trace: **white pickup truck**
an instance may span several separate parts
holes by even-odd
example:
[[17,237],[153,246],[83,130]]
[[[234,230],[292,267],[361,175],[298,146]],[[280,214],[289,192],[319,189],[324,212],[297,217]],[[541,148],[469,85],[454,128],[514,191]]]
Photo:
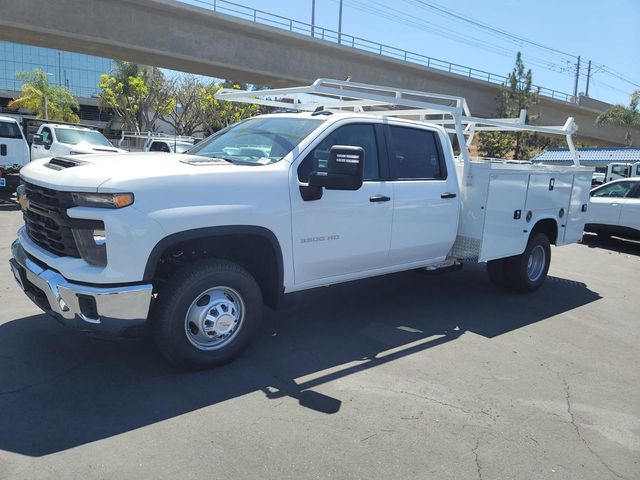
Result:
[[11,192],[17,187],[19,180],[18,173],[21,168],[29,162],[29,148],[26,139],[18,121],[15,118],[0,116],[0,193]]
[[[264,304],[275,308],[286,293],[410,269],[436,269],[456,266],[463,261],[488,262],[489,277],[495,284],[521,292],[533,292],[546,280],[552,245],[574,243],[582,237],[592,169],[581,167],[554,167],[502,161],[470,161],[465,148],[456,159],[448,133],[452,127],[462,145],[473,132],[488,128],[487,121],[465,115],[464,99],[444,97],[453,107],[427,102],[432,95],[374,87],[391,93],[383,102],[366,88],[350,93],[352,100],[345,99],[345,89],[360,85],[324,80],[300,89],[307,103],[297,103],[299,113],[275,113],[246,119],[202,141],[187,154],[139,153],[56,158],[32,162],[21,171],[24,184],[19,196],[26,221],[12,247],[11,267],[20,286],[35,303],[66,325],[98,334],[131,336],[148,326],[160,350],[171,360],[185,367],[202,368],[228,361],[248,344],[260,321]],[[453,127],[428,121],[409,121],[382,115],[381,103],[390,103],[399,115],[399,105],[410,104],[413,118],[441,108],[452,117]],[[257,92],[220,92],[220,99],[272,103],[274,96],[286,97],[290,92],[286,89]],[[508,120],[490,120],[496,128],[522,130],[535,128]],[[542,131],[571,135],[575,129],[569,121],[564,127],[534,127]],[[372,112],[345,111],[373,104],[378,108]]]
[[98,131],[86,127],[64,124],[42,124],[34,135],[31,147],[31,160],[60,156],[99,153],[122,153],[126,151],[114,147],[104,135]]

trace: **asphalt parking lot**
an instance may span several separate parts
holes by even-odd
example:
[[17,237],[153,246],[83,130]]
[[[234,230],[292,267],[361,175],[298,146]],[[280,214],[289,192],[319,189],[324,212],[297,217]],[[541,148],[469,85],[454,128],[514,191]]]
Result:
[[535,295],[523,296],[504,293],[490,286],[480,265],[441,277],[408,272],[292,295],[281,312],[266,311],[266,321],[254,345],[235,363],[207,372],[185,373],[169,367],[150,344],[142,342],[109,342],[87,338],[48,319],[20,292],[7,266],[10,244],[21,221],[21,213],[12,201],[0,202],[0,479],[71,478],[240,478],[529,479],[640,479],[640,293],[640,245],[615,239],[605,243],[589,236],[584,244],[554,249],[549,281]]

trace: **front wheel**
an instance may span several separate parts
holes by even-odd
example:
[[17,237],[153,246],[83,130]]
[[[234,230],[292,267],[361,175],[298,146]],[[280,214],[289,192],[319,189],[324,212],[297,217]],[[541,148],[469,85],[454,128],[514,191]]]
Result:
[[246,347],[257,330],[261,319],[263,306],[260,288],[253,277],[245,269],[234,263],[226,260],[205,260],[175,273],[159,293],[152,328],[156,344],[165,357],[181,367],[196,369],[212,367],[230,361]]
[[530,238],[524,252],[520,255],[505,259],[505,275],[507,288],[518,292],[529,293],[538,289],[545,282],[550,264],[551,254],[550,243],[548,237],[542,233],[537,233]]

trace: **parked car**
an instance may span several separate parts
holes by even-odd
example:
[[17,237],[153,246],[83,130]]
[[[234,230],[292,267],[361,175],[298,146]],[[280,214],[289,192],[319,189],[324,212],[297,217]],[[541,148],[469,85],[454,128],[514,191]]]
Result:
[[[163,355],[181,366],[203,368],[226,362],[243,350],[257,330],[265,304],[276,309],[283,294],[389,273],[413,269],[444,270],[460,267],[462,261],[487,262],[489,279],[499,287],[523,293],[536,291],[545,281],[551,260],[551,245],[571,244],[583,237],[592,169],[578,166],[552,166],[502,161],[471,161],[465,148],[456,159],[448,132],[442,125],[381,116],[380,98],[391,99],[393,108],[410,95],[409,105],[431,113],[437,110],[461,123],[466,106],[463,98],[454,99],[460,107],[443,106],[439,95],[371,86],[354,93],[355,83],[321,80],[310,87],[300,87],[300,94],[321,87],[320,105],[308,112],[258,115],[226,128],[196,145],[188,154],[129,153],[120,157],[93,155],[75,163],[72,158],[35,161],[23,169],[24,188],[19,192],[26,222],[12,246],[11,268],[23,291],[41,307],[67,325],[99,335],[131,336],[148,326]],[[345,90],[378,108],[373,114],[323,109],[329,93],[335,95],[331,104],[340,107]],[[496,125],[499,130],[544,128],[488,119],[471,119],[468,123]],[[546,131],[570,136],[576,129],[571,119],[562,127],[544,127]],[[263,92],[270,105],[280,93]],[[252,103],[257,102],[255,91],[243,92]],[[466,142],[461,128],[455,135],[462,146]]]
[[29,162],[29,148],[23,132],[17,120],[11,117],[0,116],[0,192],[12,192],[19,183],[19,172],[21,168]]
[[146,142],[144,149],[144,151],[158,152],[173,153],[184,153],[195,145],[191,142],[189,142],[182,140],[175,140],[167,138],[168,139],[152,139]]
[[590,203],[585,227],[585,231],[595,233],[601,236],[619,236],[625,238],[640,240],[640,177],[632,177],[612,181],[593,189],[590,193]]
[[33,138],[33,142],[31,146],[31,160],[60,156],[86,154],[99,153],[122,153],[126,151],[115,147],[114,147],[104,135],[96,130],[85,127],[57,124],[42,124]]

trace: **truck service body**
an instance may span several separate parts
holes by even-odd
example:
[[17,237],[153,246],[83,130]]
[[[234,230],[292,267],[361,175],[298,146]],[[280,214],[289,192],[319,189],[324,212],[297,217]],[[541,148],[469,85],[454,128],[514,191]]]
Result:
[[[447,268],[465,261],[488,262],[489,275],[494,284],[532,292],[544,282],[550,261],[549,244],[562,245],[578,241],[582,236],[593,169],[578,166],[558,167],[493,160],[470,160],[464,147],[459,159],[454,153],[449,135],[453,130],[461,143],[489,126],[467,115],[456,97],[437,97],[458,106],[449,123],[424,119],[425,112],[449,108],[415,100],[420,92],[405,92],[380,100],[380,92],[396,91],[382,87],[321,80],[293,94],[303,96],[296,113],[276,113],[253,117],[216,134],[184,154],[139,153],[58,158],[32,161],[21,173],[24,184],[19,194],[26,222],[13,245],[12,270],[22,288],[41,307],[63,323],[92,333],[127,336],[149,326],[161,351],[172,361],[187,367],[209,367],[231,359],[248,343],[260,317],[263,303],[275,307],[285,293],[404,270]],[[395,101],[404,94],[403,103],[421,107],[408,115],[421,121],[411,121],[353,107],[354,103],[371,105]],[[283,90],[246,93],[246,97],[220,99],[270,104],[274,96],[292,93]],[[498,129],[526,129],[523,124],[495,119]],[[564,127],[548,127],[555,133],[573,134],[569,121]],[[347,88],[357,89],[346,101],[342,95]],[[307,102],[320,89],[323,96]]]

